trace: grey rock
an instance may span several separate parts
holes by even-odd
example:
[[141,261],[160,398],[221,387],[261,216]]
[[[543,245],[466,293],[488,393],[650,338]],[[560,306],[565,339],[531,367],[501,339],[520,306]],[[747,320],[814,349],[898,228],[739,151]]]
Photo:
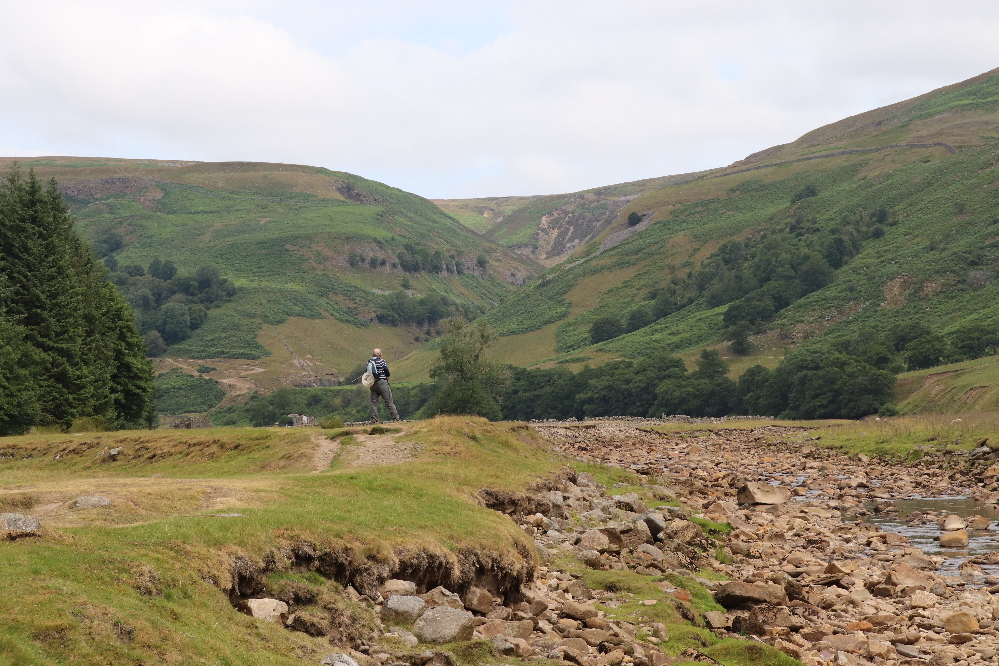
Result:
[[492,637],[491,642],[493,649],[500,654],[510,656],[515,654],[517,650],[516,646],[505,636],[501,634],[498,634]]
[[359,666],[356,660],[348,655],[341,653],[331,653],[322,658],[319,663],[325,666],[341,665],[344,666]]
[[14,536],[21,536],[35,534],[40,530],[40,523],[37,517],[14,513],[0,513],[0,532],[6,532]]
[[446,606],[431,607],[415,622],[413,632],[420,641],[426,643],[444,643],[471,639],[474,628],[474,616],[470,612]]
[[595,550],[582,550],[577,554],[577,558],[588,567],[596,569],[601,567],[602,565],[601,557],[599,552]]
[[388,622],[400,622],[411,623],[416,621],[423,613],[426,607],[426,602],[419,597],[402,595],[397,594],[389,597],[382,609],[381,614],[383,621]]
[[80,509],[90,509],[104,507],[111,505],[111,500],[102,496],[83,496],[75,500],[74,507]]
[[636,549],[639,551],[650,555],[655,561],[660,562],[665,559],[665,555],[662,550],[655,546],[650,544],[642,544]]
[[591,474],[584,472],[577,475],[576,485],[581,488],[597,488],[597,483],[595,477]]
[[665,530],[667,522],[661,513],[657,512],[648,512],[642,517],[648,527],[652,536],[655,537]]
[[900,656],[911,659],[920,658],[920,650],[914,646],[902,644],[895,644],[895,650]]

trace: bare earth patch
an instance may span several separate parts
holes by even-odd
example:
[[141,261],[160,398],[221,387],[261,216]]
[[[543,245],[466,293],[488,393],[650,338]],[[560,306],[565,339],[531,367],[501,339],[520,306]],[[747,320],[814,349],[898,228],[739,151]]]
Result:
[[396,439],[407,433],[401,433],[376,435],[355,435],[354,444],[346,448],[342,458],[346,467],[366,467],[397,464],[403,463],[413,459],[419,447],[413,443],[401,442]]

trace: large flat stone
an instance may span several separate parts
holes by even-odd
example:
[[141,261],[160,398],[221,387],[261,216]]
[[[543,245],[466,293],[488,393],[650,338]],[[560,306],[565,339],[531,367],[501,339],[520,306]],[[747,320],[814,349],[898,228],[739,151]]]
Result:
[[945,532],[940,535],[940,547],[953,547],[957,548],[966,547],[969,543],[969,536],[967,531],[963,529]]
[[787,488],[780,486],[776,486],[763,483],[751,482],[740,487],[737,494],[737,499],[740,504],[758,504],[775,505],[785,503],[791,499],[791,491]]
[[975,632],[979,629],[979,623],[976,617],[972,613],[965,611],[959,611],[946,616],[943,620],[946,631],[954,634]]
[[715,593],[715,597],[719,604],[726,608],[737,608],[752,604],[764,603],[779,606],[788,605],[788,600],[784,587],[771,583],[750,583],[738,581],[733,581],[723,584]]
[[15,513],[0,513],[0,533],[5,532],[12,536],[20,536],[34,534],[40,531],[40,525],[39,521],[36,517]]

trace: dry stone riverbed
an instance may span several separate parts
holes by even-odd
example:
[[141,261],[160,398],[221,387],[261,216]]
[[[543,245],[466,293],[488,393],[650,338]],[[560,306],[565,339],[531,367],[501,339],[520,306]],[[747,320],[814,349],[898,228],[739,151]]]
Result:
[[[701,431],[661,433],[635,420],[534,424],[540,434],[571,458],[631,469],[643,475],[641,488],[606,488],[590,474],[569,471],[522,494],[482,490],[483,504],[509,515],[535,540],[542,564],[521,586],[502,594],[484,579],[452,589],[423,587],[415,573],[400,571],[375,587],[346,584],[346,595],[370,611],[376,629],[362,636],[342,621],[311,615],[294,589],[281,599],[244,599],[241,606],[253,616],[317,636],[325,635],[343,651],[325,655],[320,663],[371,666],[453,666],[455,659],[441,645],[474,638],[488,640],[496,657],[558,660],[580,666],[663,666],[678,658],[664,649],[672,644],[667,627],[639,611],[623,618],[615,609],[667,604],[680,616],[721,636],[740,636],[771,645],[811,666],[999,664],[999,530],[992,524],[999,511],[999,468],[993,452],[983,446],[971,454],[929,453],[912,463],[888,462],[817,446],[808,429],[771,425],[759,427],[717,425]],[[581,572],[589,569],[646,575],[656,598],[638,599],[626,591],[589,589]],[[676,582],[694,579],[712,594],[722,610],[697,611],[692,593]],[[717,663],[703,646],[685,649],[678,659]],[[733,527],[727,534],[705,534],[718,522]]]
[[[735,632],[752,635],[809,664],[948,664],[999,663],[999,544],[993,520],[997,515],[999,467],[992,451],[982,446],[971,454],[928,454],[912,464],[888,463],[861,455],[852,457],[812,444],[807,429],[773,426],[665,434],[631,423],[537,425],[539,430],[568,455],[587,461],[628,467],[657,479],[664,495],[673,495],[704,518],[733,526],[725,550],[729,563],[705,563],[728,576],[730,582],[709,584],[725,612],[707,613],[707,623],[719,633]],[[631,566],[636,553],[623,549],[617,557]],[[551,545],[562,548],[573,540],[553,536]],[[667,530],[680,528],[676,519]]]

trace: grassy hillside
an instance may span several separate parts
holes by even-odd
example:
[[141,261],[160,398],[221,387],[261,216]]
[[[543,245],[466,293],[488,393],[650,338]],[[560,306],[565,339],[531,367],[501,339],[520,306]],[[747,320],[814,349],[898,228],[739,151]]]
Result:
[[[749,288],[742,264],[725,254],[733,249],[751,254],[768,243],[781,245],[769,251],[820,255],[831,261],[830,248],[850,246],[819,284],[794,294],[771,321],[763,321],[749,338],[755,355],[765,357],[809,338],[853,339],[915,321],[941,334],[979,323],[995,328],[999,318],[995,277],[999,264],[996,184],[999,179],[998,74],[991,72],[966,82],[836,123],[691,182],[650,190],[627,204],[606,234],[625,228],[628,213],[656,210],[655,221],[607,250],[551,268],[486,317],[509,342],[496,345],[499,357],[520,363],[554,363],[588,356],[593,364],[613,357],[636,358],[658,351],[681,353],[705,346],[727,346],[724,314]],[[675,301],[655,322],[592,346],[589,329],[599,317],[613,317],[624,324],[635,307],[652,308],[664,294]]]
[[[95,242],[112,235],[122,246],[110,254],[120,267],[148,267],[156,257],[174,262],[180,274],[192,274],[200,266],[216,266],[237,288],[235,299],[211,310],[206,322],[187,340],[171,345],[163,357],[186,366],[189,359],[232,359],[218,364],[218,379],[240,379],[254,387],[267,388],[319,378],[341,378],[376,346],[387,348],[396,359],[434,335],[433,326],[411,321],[393,327],[373,323],[390,293],[402,294],[405,302],[435,293],[473,314],[494,306],[538,269],[528,260],[471,232],[425,199],[349,174],[305,166],[246,163],[201,163],[71,158],[20,159],[22,169],[32,168],[42,178],[56,177],[83,234]],[[255,360],[253,373],[238,372],[247,360]],[[0,161],[0,169],[10,168],[10,159]]]

